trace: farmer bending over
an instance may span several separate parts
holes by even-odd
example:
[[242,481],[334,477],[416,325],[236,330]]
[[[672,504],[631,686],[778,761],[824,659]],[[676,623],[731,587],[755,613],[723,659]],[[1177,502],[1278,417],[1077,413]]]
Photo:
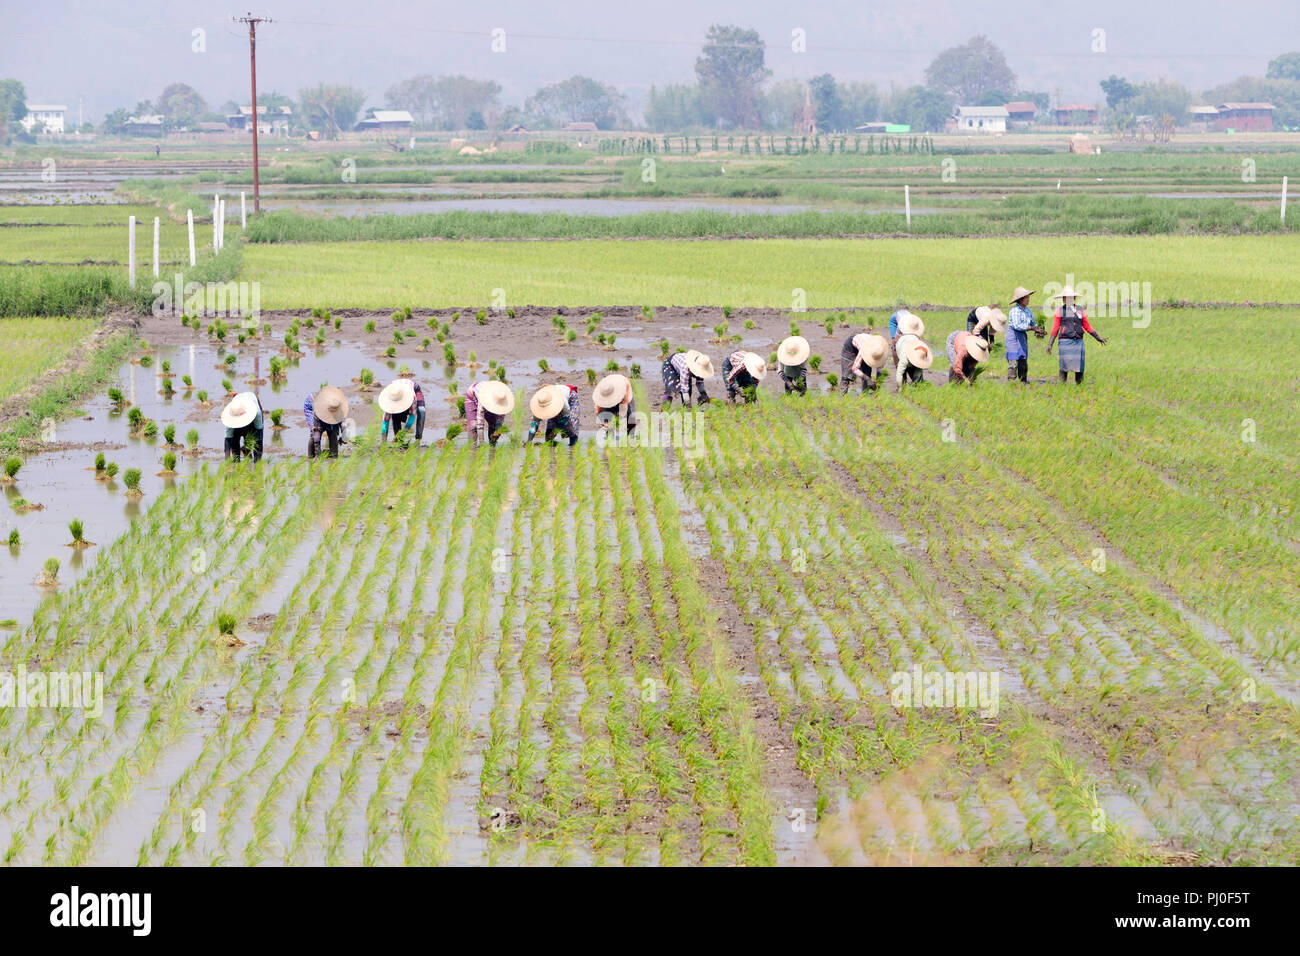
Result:
[[496,380],[487,380],[471,384],[465,394],[466,427],[470,434],[473,446],[477,449],[485,439],[492,447],[497,443],[500,430],[505,421],[505,417],[513,411],[515,400],[514,394],[508,386]]
[[691,349],[684,352],[675,353],[663,362],[662,372],[664,391],[663,406],[670,406],[674,398],[679,398],[684,406],[690,407],[692,399],[692,392],[698,393],[698,405],[705,405],[710,400],[704,386],[704,381],[715,374],[711,360],[697,350]]
[[308,457],[313,458],[320,454],[322,434],[327,437],[329,457],[337,458],[341,432],[341,423],[348,416],[349,410],[348,402],[341,388],[325,385],[314,397],[309,395],[304,404],[304,411],[309,432]]
[[635,400],[630,382],[625,376],[616,373],[605,376],[597,385],[593,392],[593,403],[603,428],[607,429],[613,423],[617,432],[622,428],[628,436],[633,435],[635,428]]
[[224,458],[241,461],[245,439],[251,437],[253,448],[250,456],[255,464],[262,459],[264,429],[263,410],[254,392],[244,392],[238,394],[226,405],[221,414],[221,421],[225,427]]
[[810,354],[810,346],[806,339],[801,336],[790,336],[783,340],[777,350],[778,361],[785,394],[807,395],[807,370],[806,363]]
[[729,400],[733,403],[756,401],[758,384],[765,378],[767,371],[765,361],[755,353],[743,350],[736,350],[723,360],[722,373]]
[[540,427],[545,424],[543,442],[552,443],[557,440],[561,432],[568,436],[570,448],[576,444],[579,437],[580,413],[577,388],[566,384],[541,386],[530,400],[529,407],[533,417],[524,444],[530,443]]

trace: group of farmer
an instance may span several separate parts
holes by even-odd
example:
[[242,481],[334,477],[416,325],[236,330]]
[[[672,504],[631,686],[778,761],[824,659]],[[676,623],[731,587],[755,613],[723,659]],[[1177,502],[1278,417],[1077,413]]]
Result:
[[[996,304],[970,309],[965,330],[950,332],[945,343],[949,382],[973,384],[990,358],[997,334],[1004,334],[1008,381],[1028,384],[1028,335],[1047,336],[1028,305],[1034,291],[1020,286],[1012,293],[1008,315]],[[888,317],[888,337],[868,331],[854,332],[844,341],[840,356],[840,392],[846,394],[855,387],[861,394],[878,388],[888,359],[893,359],[896,386],[920,382],[935,360],[932,348],[924,341],[924,321],[905,308]],[[541,433],[546,443],[565,438],[572,447],[579,439],[580,407],[577,387],[566,384],[541,385],[529,401],[531,420],[525,443]],[[1076,292],[1068,285],[1055,296],[1062,303],[1055,309],[1047,352],[1059,343],[1059,373],[1061,383],[1072,373],[1077,384],[1083,382],[1086,333],[1105,345],[1076,301]],[[464,396],[465,427],[474,446],[497,443],[501,429],[515,405],[514,392],[503,382],[491,379],[470,384]],[[426,406],[421,386],[404,374],[386,385],[376,398],[382,415],[380,441],[409,432],[419,442],[426,422]],[[690,349],[670,355],[662,364],[663,405],[710,402],[705,383],[716,375],[711,358],[698,350]],[[318,456],[325,438],[330,456],[336,457],[349,411],[347,398],[339,387],[326,385],[305,400],[303,407],[309,433],[307,456]],[[238,461],[246,449],[256,463],[263,454],[263,411],[254,392],[237,394],[222,411],[222,421],[226,429],[225,456]],[[636,408],[631,383],[624,375],[608,374],[593,388],[593,406],[602,424],[634,433]],[[768,371],[766,360],[754,352],[738,349],[723,358],[721,372],[728,399],[734,403],[753,402]],[[810,345],[802,336],[792,334],[780,343],[776,355],[785,394],[806,395]]]

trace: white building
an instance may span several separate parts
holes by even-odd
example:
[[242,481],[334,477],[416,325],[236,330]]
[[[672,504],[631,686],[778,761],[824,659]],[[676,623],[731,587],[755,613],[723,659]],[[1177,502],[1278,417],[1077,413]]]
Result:
[[65,130],[64,119],[67,107],[63,105],[44,105],[28,104],[26,116],[20,121],[22,126],[29,132],[46,132],[63,134]]
[[959,107],[956,118],[958,132],[967,133],[1006,133],[1009,112],[1004,106],[977,106],[975,107]]

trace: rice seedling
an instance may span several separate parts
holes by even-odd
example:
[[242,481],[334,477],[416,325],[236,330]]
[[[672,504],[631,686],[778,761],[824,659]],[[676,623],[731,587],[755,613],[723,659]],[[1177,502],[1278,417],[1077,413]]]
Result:
[[375,380],[373,371],[368,368],[364,368],[360,371],[358,380],[363,391],[373,389]]
[[184,386],[187,391],[192,390],[194,387],[192,377],[188,374],[183,374],[181,378]]
[[175,443],[176,427],[174,423],[168,423],[163,429],[163,436],[165,444],[170,447],[177,447]]
[[799,336],[801,333],[800,328],[796,321],[791,320],[789,327],[791,336]]
[[161,363],[161,375],[165,377],[171,375],[171,364],[169,360],[163,360]]
[[635,379],[640,379],[642,376],[642,370],[640,364],[633,363],[630,367],[630,378]]
[[613,350],[616,345],[616,335],[612,332],[605,335],[605,346],[607,350]]
[[191,427],[186,434],[186,442],[191,455],[197,454],[200,435],[197,429]]
[[615,372],[619,371],[620,367],[619,363],[615,360],[610,360],[605,367],[606,372]]
[[0,483],[10,484],[16,482],[16,477],[20,470],[23,464],[22,459],[16,456],[10,456],[6,458],[4,465],[4,474],[0,479]]
[[396,346],[390,345],[385,349],[384,356],[387,358],[392,358],[396,357]]
[[84,549],[92,546],[94,544],[86,540],[84,534],[84,524],[80,518],[74,518],[69,522],[68,526],[72,539],[70,546],[76,549]]
[[549,372],[550,368],[548,361],[545,359],[538,359],[538,366],[539,370],[543,373]]
[[284,411],[283,407],[270,410],[270,417],[273,429],[279,430],[287,427],[283,422]]
[[503,383],[507,381],[507,375],[505,365],[499,365],[495,371],[494,376],[497,380]]
[[825,320],[824,326],[827,336],[835,336],[835,321],[832,317]]
[[204,406],[208,406],[208,392],[205,390],[200,390],[196,392],[196,398],[199,404]]
[[778,363],[778,354],[775,352],[773,352],[768,355],[767,363],[769,367],[775,367]]
[[368,333],[372,333],[376,331],[376,322],[373,320],[368,320],[364,326],[364,331]]
[[586,371],[586,378],[588,386],[594,386],[597,381],[598,374],[595,369],[589,368]]
[[747,330],[752,330],[756,328],[756,325],[752,319],[746,319],[744,323],[744,328]]
[[445,434],[445,439],[449,442],[453,440],[463,433],[465,425],[461,422],[453,422],[447,426]]
[[643,319],[647,321],[652,321],[654,317],[654,310],[651,306],[645,305],[641,308]]
[[37,581],[38,586],[49,588],[55,587],[58,583],[58,574],[60,567],[60,563],[57,558],[51,557],[45,560],[40,576]]
[[140,469],[132,467],[126,470],[123,474],[123,481],[126,486],[128,497],[141,497],[143,493],[139,486],[141,475]]
[[719,343],[725,340],[728,333],[728,323],[723,323],[713,327],[715,337],[713,341]]
[[325,346],[327,339],[324,328],[319,328],[314,337],[314,343],[319,347]]
[[158,437],[159,429],[157,422],[152,419],[146,419],[143,424],[140,434],[148,441],[154,441]]
[[128,425],[132,433],[138,433],[142,428],[145,421],[145,416],[142,409],[138,407],[132,407],[128,413]]
[[119,389],[115,387],[108,388],[108,397],[114,411],[120,412],[122,408],[126,406],[126,399],[124,393]]
[[152,367],[153,363],[153,356],[146,354],[140,357],[139,362],[140,366],[146,368]]
[[223,391],[228,398],[235,395],[233,383],[230,379],[222,379],[221,386]]
[[18,549],[21,545],[21,538],[18,529],[15,528],[10,530],[7,539],[8,547],[11,549]]
[[[471,350],[467,357],[467,363],[472,368],[478,368],[478,363],[476,351]],[[497,364],[494,359],[491,364],[494,366]]]
[[827,384],[832,391],[839,385],[839,377],[837,373],[828,373],[827,378]]
[[104,473],[106,462],[105,455],[101,452],[96,454],[94,461],[94,470],[97,478]]
[[110,482],[115,478],[119,471],[118,463],[110,461],[105,465],[104,470],[105,479]]
[[342,318],[338,317],[333,319],[333,328],[337,331],[341,330],[342,324]]
[[573,343],[577,337],[577,332],[573,329],[567,329],[564,334],[564,341],[567,343]]
[[475,316],[477,325],[483,325],[487,324],[487,313],[485,309],[479,309]]
[[451,342],[447,342],[444,346],[443,352],[445,365],[451,367],[456,365],[456,356],[454,347]]
[[811,355],[808,361],[811,371],[819,374],[822,361],[822,357],[819,355]]

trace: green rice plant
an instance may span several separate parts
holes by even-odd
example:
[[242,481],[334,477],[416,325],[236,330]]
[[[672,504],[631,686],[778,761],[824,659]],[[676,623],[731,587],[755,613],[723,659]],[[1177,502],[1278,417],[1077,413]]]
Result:
[[387,347],[384,353],[385,357],[392,358],[396,356],[396,346],[392,345]]
[[440,327],[439,319],[435,316],[431,316],[426,323],[427,328],[432,331],[438,331]]
[[205,390],[200,390],[196,392],[196,397],[199,402],[203,404],[206,404],[208,400],[208,392]]
[[16,549],[20,547],[21,543],[19,530],[15,528],[10,531],[7,539],[9,548]]
[[574,342],[577,337],[577,330],[569,329],[564,332],[564,338],[565,342],[570,343]]
[[[477,364],[477,355],[475,351],[471,350],[468,355],[467,360],[469,365],[473,366]],[[493,361],[492,365],[496,365],[495,361]]]
[[643,305],[641,310],[643,318],[647,321],[652,321],[654,317],[654,310],[651,306]]
[[233,369],[237,361],[237,355],[233,352],[228,354],[224,357],[223,362],[228,369]]
[[671,349],[670,343],[666,339],[658,341],[657,345],[661,358],[666,359]]
[[728,333],[728,324],[724,322],[724,323],[714,326],[713,330],[716,337],[715,341],[720,342],[724,340]]
[[743,327],[747,330],[752,330],[757,327],[752,319],[746,319]]
[[197,429],[192,428],[187,431],[186,440],[188,446],[191,452],[197,452],[200,435]]
[[216,625],[219,634],[223,636],[234,636],[237,621],[237,617],[232,613],[223,611],[218,613],[216,617]]
[[774,366],[778,364],[778,354],[775,352],[773,352],[768,355],[767,363],[770,367]]
[[606,337],[605,333],[599,333],[595,338],[596,342],[601,345],[605,345],[606,341]]
[[317,346],[325,346],[327,339],[324,328],[318,329],[314,338],[314,341]]
[[641,365],[633,363],[630,367],[630,377],[633,379],[640,379],[642,375]]
[[809,359],[809,368],[815,373],[819,373],[822,360],[821,355],[812,355]]
[[612,332],[606,334],[605,345],[607,349],[614,349],[616,342],[616,335]]
[[54,557],[49,557],[44,563],[42,573],[38,583],[48,586],[51,586],[57,583],[60,566],[59,560]]
[[444,363],[449,367],[456,365],[456,356],[454,347],[451,342],[447,342],[444,346]]
[[538,364],[539,370],[543,373],[549,372],[550,369],[548,361],[545,359],[539,359]]
[[159,429],[157,422],[152,419],[147,419],[144,423],[141,433],[146,440],[153,441],[158,437]]
[[153,362],[153,356],[146,354],[140,357],[139,363],[141,367],[148,368],[152,366]]
[[280,382],[287,379],[287,372],[288,362],[279,356],[274,355],[269,358],[269,373],[271,382]]
[[432,344],[432,340],[427,337],[421,338],[420,351],[428,351]]
[[162,381],[163,387],[160,393],[166,398],[173,398],[175,391],[171,378],[164,378]]
[[135,406],[130,409],[128,413],[128,425],[132,432],[137,432],[142,428],[145,417],[141,408]]
[[483,325],[487,324],[487,314],[485,309],[479,309],[476,313],[475,317],[478,325]]
[[829,373],[827,376],[827,383],[832,391],[836,388],[839,383],[839,376],[835,373]]
[[615,360],[610,360],[605,367],[606,371],[611,372],[616,372],[620,369],[619,363]]
[[586,371],[586,378],[589,386],[594,386],[596,383],[598,374],[595,369],[589,368]]
[[458,417],[464,418],[465,414],[465,401],[464,397],[458,397],[456,400],[457,412]]
[[193,389],[193,384],[192,377],[188,374],[184,374],[182,377],[182,381],[187,391]]
[[458,390],[458,383],[453,379],[448,381],[447,385],[448,389],[450,395],[456,395]]
[[363,368],[359,374],[359,381],[362,386],[367,388],[373,385],[374,381],[374,372],[368,368]]
[[284,408],[275,408],[270,411],[270,416],[273,427],[277,428],[284,427],[282,422],[284,414]]
[[118,463],[110,461],[105,465],[104,472],[108,480],[111,481],[115,478],[119,471]]
[[163,360],[161,364],[161,372],[163,376],[171,375],[171,364],[169,360]]
[[446,427],[445,437],[448,442],[452,441],[464,432],[464,424],[461,422],[453,422]]
[[122,407],[126,404],[125,396],[121,390],[115,387],[108,388],[108,397],[115,411],[120,411]]
[[372,333],[376,331],[376,323],[374,320],[370,320],[365,323],[364,330],[368,333]]
[[94,461],[94,469],[97,476],[104,472],[106,461],[105,455],[101,452],[96,454]]
[[333,319],[333,326],[336,331],[341,330],[342,324],[342,318],[338,317]]
[[233,382],[229,379],[222,379],[222,388],[226,395],[234,394]]
[[512,308],[507,308],[506,312],[508,317],[512,319],[516,317],[516,311]]
[[19,457],[15,456],[11,456],[6,459],[4,466],[4,476],[7,482],[12,482],[16,480],[16,476],[21,468],[23,463]]
[[69,522],[68,526],[72,539],[72,545],[85,545],[84,530],[84,524],[80,518],[74,518]]
[[497,367],[495,374],[495,378],[499,381],[503,383],[507,381],[506,369],[504,365],[501,365]]
[[123,480],[129,492],[138,492],[141,475],[140,469],[132,467],[127,469],[123,474]]
[[401,344],[403,341],[403,335],[401,330],[393,329],[393,339],[396,344]]
[[833,336],[835,333],[835,321],[832,317],[825,320],[824,327],[828,336]]
[[723,309],[724,318],[728,320],[732,317],[733,313],[733,308],[730,306],[724,306]]
[[791,320],[789,327],[791,336],[797,336],[801,335],[800,327],[795,320]]

